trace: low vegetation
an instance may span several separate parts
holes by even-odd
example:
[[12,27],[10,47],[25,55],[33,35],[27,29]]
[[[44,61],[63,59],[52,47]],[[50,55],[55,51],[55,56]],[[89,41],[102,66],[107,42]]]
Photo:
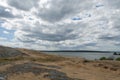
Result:
[[117,60],[115,61],[120,61],[120,57],[115,59]]
[[11,62],[18,61],[27,60],[32,61],[45,62],[54,62],[67,60],[68,59],[60,56],[48,56],[41,58],[42,57],[36,58],[28,56],[27,57],[19,56],[18,57],[4,58],[0,58],[0,63]]
[[104,57],[101,57],[100,60],[106,60],[108,58]]
[[119,57],[115,59],[111,57],[107,58],[108,57],[102,57],[98,60],[113,60],[120,61],[120,57]]

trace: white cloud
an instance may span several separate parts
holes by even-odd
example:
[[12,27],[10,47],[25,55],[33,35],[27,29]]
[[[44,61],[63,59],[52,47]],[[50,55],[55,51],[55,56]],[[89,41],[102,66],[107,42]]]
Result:
[[0,37],[0,41],[6,41],[7,39],[8,38]]
[[3,31],[4,34],[9,34],[9,32],[7,31]]

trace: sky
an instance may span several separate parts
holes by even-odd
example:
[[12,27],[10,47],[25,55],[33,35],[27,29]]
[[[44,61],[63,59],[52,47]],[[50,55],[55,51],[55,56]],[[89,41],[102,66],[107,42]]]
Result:
[[0,0],[0,45],[2,45],[12,47],[25,48],[39,50],[89,50],[110,51],[120,51],[120,0]]

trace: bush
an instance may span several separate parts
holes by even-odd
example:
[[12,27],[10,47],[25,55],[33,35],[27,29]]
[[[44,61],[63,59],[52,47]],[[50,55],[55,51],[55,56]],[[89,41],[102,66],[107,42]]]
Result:
[[107,58],[105,57],[101,57],[100,60],[107,60]]
[[115,59],[117,60],[115,61],[120,61],[120,57]]
[[105,58],[107,57],[101,57],[100,60],[114,60],[114,57],[112,56],[110,57]]

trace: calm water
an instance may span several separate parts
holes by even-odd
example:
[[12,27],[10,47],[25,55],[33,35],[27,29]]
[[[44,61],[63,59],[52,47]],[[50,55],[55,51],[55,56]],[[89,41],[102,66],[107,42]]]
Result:
[[79,57],[91,60],[98,59],[102,58],[100,57],[105,57],[109,58],[110,57],[115,58],[120,57],[120,55],[113,55],[113,53],[104,53],[90,52],[46,52],[44,53],[51,54],[52,54],[64,56],[75,57]]

